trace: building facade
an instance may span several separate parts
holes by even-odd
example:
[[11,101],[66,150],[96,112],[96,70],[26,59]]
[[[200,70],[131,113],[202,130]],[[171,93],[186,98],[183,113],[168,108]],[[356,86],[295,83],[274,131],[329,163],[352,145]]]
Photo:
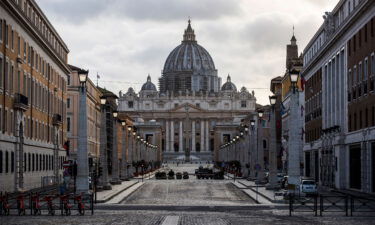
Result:
[[188,27],[185,31],[182,43],[173,50],[167,58],[159,83],[159,92],[151,81],[151,77],[147,76],[147,81],[142,87],[141,91],[137,94],[132,87],[125,93],[119,92],[119,111],[131,117],[137,122],[146,122],[153,120],[160,124],[162,130],[161,141],[161,146],[163,153],[163,160],[184,160],[186,156],[189,160],[204,161],[213,161],[217,155],[218,146],[224,142],[228,135],[233,137],[234,133],[229,130],[219,135],[215,135],[215,128],[220,125],[229,124],[238,121],[255,111],[256,101],[255,96],[243,87],[239,92],[228,74],[226,83],[221,86],[221,78],[217,76],[215,65],[209,53],[201,46],[197,44],[194,31],[189,21]]
[[0,4],[0,131],[0,191],[15,191],[31,189],[58,182],[62,171],[62,163],[65,159],[66,153],[63,147],[67,137],[66,128],[66,104],[67,92],[66,88],[67,76],[70,72],[67,62],[68,49],[64,42],[40,9],[34,0],[2,0]]
[[375,65],[374,57],[375,45],[374,33],[375,7],[375,2],[368,0],[341,0],[331,12],[327,12],[324,16],[324,22],[305,49],[304,54],[304,66],[302,74],[307,82],[305,100],[305,107],[309,108],[305,121],[305,130],[309,132],[304,145],[306,167],[305,174],[315,178],[324,187],[359,190],[365,192],[375,192],[375,152],[374,148],[375,134],[373,119],[375,114],[374,106],[375,102],[373,77]]

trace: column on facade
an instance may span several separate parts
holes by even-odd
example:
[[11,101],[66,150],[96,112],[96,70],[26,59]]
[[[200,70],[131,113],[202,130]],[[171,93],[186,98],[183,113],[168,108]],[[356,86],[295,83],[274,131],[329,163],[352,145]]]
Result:
[[205,149],[207,152],[210,151],[209,146],[209,122],[207,119],[205,122],[205,148],[207,149]]
[[166,139],[165,144],[165,152],[169,152],[170,150],[170,146],[169,148],[170,142],[169,122],[167,119],[166,122],[165,129],[166,127],[165,135]]
[[195,121],[192,121],[192,132],[191,136],[192,134],[191,139],[191,150],[192,152],[196,152],[195,136]]
[[172,120],[170,121],[171,125],[170,123],[171,128],[170,137],[170,151],[173,152],[174,152],[174,121]]
[[204,132],[204,122],[205,121],[201,120],[200,127],[201,129],[200,134],[201,138],[200,145],[200,152],[203,152],[205,150],[204,143],[204,135],[205,137]]
[[179,152],[183,152],[183,131],[182,127],[183,123],[181,119],[179,122]]

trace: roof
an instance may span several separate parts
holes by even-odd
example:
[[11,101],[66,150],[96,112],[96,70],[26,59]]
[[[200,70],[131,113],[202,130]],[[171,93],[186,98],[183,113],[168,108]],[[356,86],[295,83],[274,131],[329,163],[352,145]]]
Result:
[[104,97],[112,97],[117,99],[119,97],[112,92],[104,88],[102,88],[98,86],[97,88],[98,88],[101,93],[102,93]]

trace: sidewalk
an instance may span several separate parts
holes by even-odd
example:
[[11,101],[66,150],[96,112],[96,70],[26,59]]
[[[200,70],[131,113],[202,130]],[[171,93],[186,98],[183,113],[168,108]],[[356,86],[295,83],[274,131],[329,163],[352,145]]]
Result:
[[[150,173],[148,173],[143,175],[143,179],[151,179],[156,175],[154,174],[160,170],[161,169],[159,169],[154,171]],[[142,175],[138,175],[140,176],[133,177],[133,179],[142,179]]]
[[97,192],[97,203],[102,203],[110,201],[112,199],[126,190],[139,183],[139,181],[131,180],[129,181],[123,181],[122,184],[118,185],[112,185],[112,190],[106,190],[99,192]]
[[[245,190],[249,190],[252,191],[246,194],[249,194],[252,198],[256,199],[256,197],[258,198],[258,202],[261,204],[270,203],[286,203],[282,195],[282,190],[279,191],[267,190],[264,185],[258,185],[253,181],[249,181],[245,179],[236,179],[236,183],[239,183],[239,185],[234,184],[239,188],[243,190],[244,192],[248,192]],[[255,195],[258,194],[258,196]]]

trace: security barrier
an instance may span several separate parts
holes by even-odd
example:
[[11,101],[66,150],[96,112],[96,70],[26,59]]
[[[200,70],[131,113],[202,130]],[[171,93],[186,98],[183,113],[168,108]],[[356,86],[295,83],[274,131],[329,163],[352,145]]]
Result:
[[319,215],[323,217],[323,213],[338,213],[342,212],[345,216],[349,216],[349,209],[350,211],[350,216],[353,216],[353,213],[356,212],[368,213],[375,212],[375,198],[366,197],[362,197],[351,195],[346,194],[324,195],[321,194],[317,195],[313,195],[309,197],[301,197],[290,194],[288,195],[289,201],[289,216],[292,216],[292,212],[296,213],[299,212],[310,212],[317,216],[319,210]]
[[44,215],[55,215],[59,210],[62,215],[71,215],[71,211],[75,210],[81,215],[85,215],[85,211],[90,211],[92,216],[94,213],[94,201],[93,194],[68,194],[62,195],[46,193],[20,193],[16,194],[0,193],[0,216],[12,215],[16,213],[21,216],[22,215]]

